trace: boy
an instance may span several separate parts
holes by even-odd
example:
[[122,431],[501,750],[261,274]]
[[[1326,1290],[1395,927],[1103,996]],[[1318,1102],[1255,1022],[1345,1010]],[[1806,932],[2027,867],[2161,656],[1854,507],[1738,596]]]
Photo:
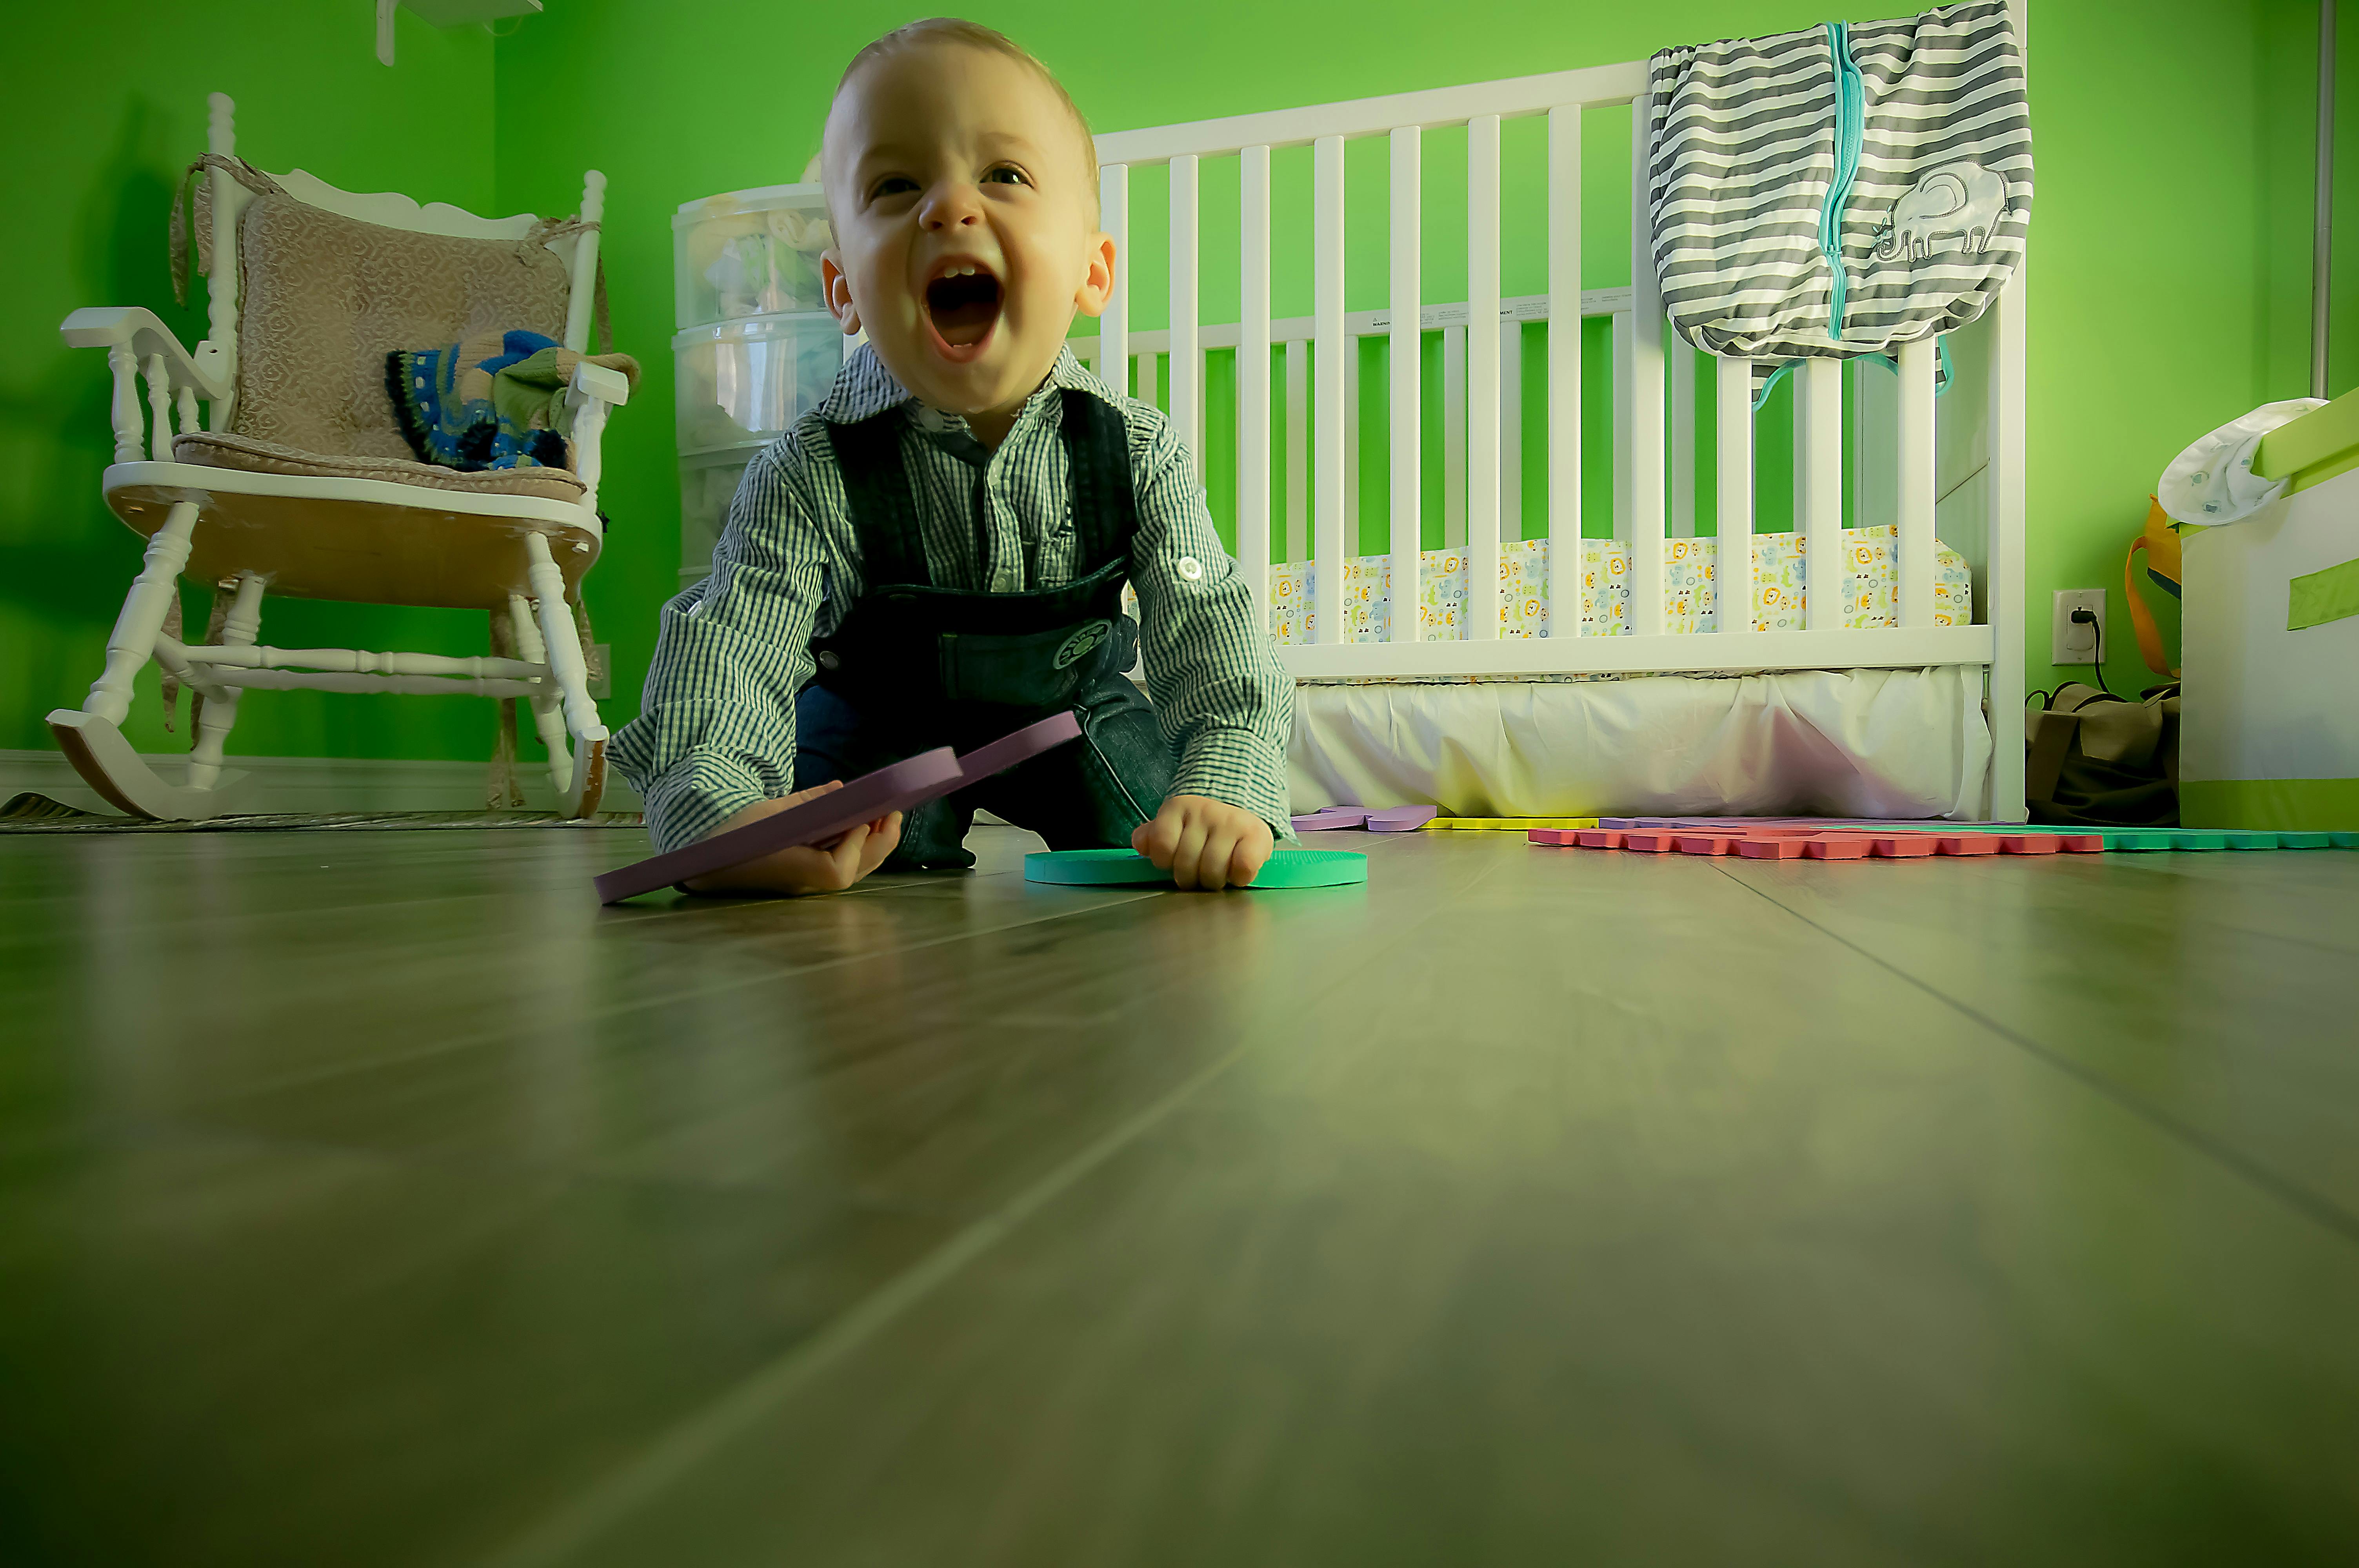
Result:
[[[1287,827],[1286,748],[1292,686],[1205,511],[1193,461],[1153,407],[1106,391],[1062,346],[1074,315],[1104,308],[1118,258],[1097,222],[1095,152],[1079,112],[1041,63],[999,33],[938,18],[900,28],[861,51],[843,76],[828,116],[821,159],[835,242],[821,268],[830,305],[845,333],[868,332],[824,402],[748,468],[707,579],[667,605],[641,716],[616,737],[617,765],[645,795],[652,834],[662,849],[750,822],[897,757],[947,743],[963,751],[1052,711],[1078,710],[1084,738],[947,800],[854,829],[831,847],[788,849],[690,884],[694,891],[802,893],[846,888],[881,865],[972,866],[961,844],[977,806],[1038,832],[1056,849],[1130,844],[1188,889],[1250,883]],[[1153,705],[1125,676],[1138,632],[1119,608],[1125,579],[1139,594]]]

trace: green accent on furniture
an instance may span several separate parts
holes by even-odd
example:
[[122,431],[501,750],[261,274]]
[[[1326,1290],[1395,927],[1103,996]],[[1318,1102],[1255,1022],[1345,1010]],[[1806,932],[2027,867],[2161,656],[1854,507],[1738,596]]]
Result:
[[2359,827],[2359,778],[2259,780],[2180,781],[2180,820],[2190,825],[2332,833],[2337,847]]
[[2353,447],[2324,461],[2300,470],[2295,475],[2288,488],[2288,494],[2300,492],[2359,467],[2359,447]]
[[2348,458],[2359,460],[2359,391],[2340,397],[2266,434],[2256,451],[2252,472],[2259,479],[2298,476],[2328,461]]
[[2290,579],[2288,630],[2299,630],[2359,615],[2359,557],[2338,565]]

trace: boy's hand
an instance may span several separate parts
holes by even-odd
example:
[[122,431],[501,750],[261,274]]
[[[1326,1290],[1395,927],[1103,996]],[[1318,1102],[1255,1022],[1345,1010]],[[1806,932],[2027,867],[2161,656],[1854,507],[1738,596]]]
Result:
[[1217,891],[1228,885],[1249,885],[1273,853],[1274,838],[1269,826],[1253,813],[1210,797],[1175,794],[1166,799],[1154,821],[1142,825],[1133,835],[1132,847],[1159,869],[1169,871],[1179,889]]
[[[854,827],[827,844],[785,848],[751,861],[689,881],[684,885],[692,892],[773,892],[794,896],[848,889],[877,868],[897,845],[903,815],[896,812],[877,820]],[[842,787],[836,781],[809,790],[748,806],[713,830],[714,835],[740,827]]]

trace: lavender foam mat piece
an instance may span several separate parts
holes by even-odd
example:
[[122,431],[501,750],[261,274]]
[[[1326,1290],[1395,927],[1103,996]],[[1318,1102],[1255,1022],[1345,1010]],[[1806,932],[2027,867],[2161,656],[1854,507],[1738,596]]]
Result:
[[1292,827],[1297,833],[1356,828],[1364,826],[1370,815],[1368,807],[1332,806],[1310,814],[1295,816],[1290,818]]
[[1382,833],[1415,831],[1436,818],[1439,808],[1430,805],[1414,805],[1370,812],[1365,824],[1367,831]]
[[603,874],[594,880],[601,903],[609,904],[746,862],[782,849],[817,843],[897,811],[905,812],[1080,737],[1081,728],[1077,715],[1068,711],[1042,719],[960,757],[946,746],[889,764],[824,795],[734,830]]

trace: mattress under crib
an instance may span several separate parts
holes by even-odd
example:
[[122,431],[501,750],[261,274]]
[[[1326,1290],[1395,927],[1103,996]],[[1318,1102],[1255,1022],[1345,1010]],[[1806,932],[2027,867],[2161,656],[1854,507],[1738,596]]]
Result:
[[1819,815],[1877,819],[1980,817],[1991,748],[1979,666],[1775,672],[1723,676],[1669,676],[1421,684],[1300,684],[1289,758],[1293,809],[1434,803],[1454,816]]
[[[1854,629],[1897,624],[1897,526],[1844,529],[1843,627]],[[1754,535],[1754,629],[1765,631],[1803,630],[1807,622],[1807,538],[1799,533]],[[1663,540],[1664,630],[1676,634],[1717,629],[1718,539],[1701,537]],[[1582,635],[1616,635],[1629,632],[1631,546],[1627,541],[1583,537],[1580,542],[1579,611]],[[1549,540],[1501,544],[1500,633],[1506,637],[1546,636],[1551,621]],[[1421,553],[1419,622],[1423,640],[1452,640],[1464,636],[1469,557],[1463,548]],[[1391,557],[1368,555],[1345,560],[1343,587],[1344,642],[1386,641],[1391,637]],[[1271,628],[1279,645],[1308,644],[1315,640],[1316,562],[1297,562],[1270,568]],[[1962,557],[1938,545],[1934,578],[1934,625],[1971,624],[1971,577]]]

